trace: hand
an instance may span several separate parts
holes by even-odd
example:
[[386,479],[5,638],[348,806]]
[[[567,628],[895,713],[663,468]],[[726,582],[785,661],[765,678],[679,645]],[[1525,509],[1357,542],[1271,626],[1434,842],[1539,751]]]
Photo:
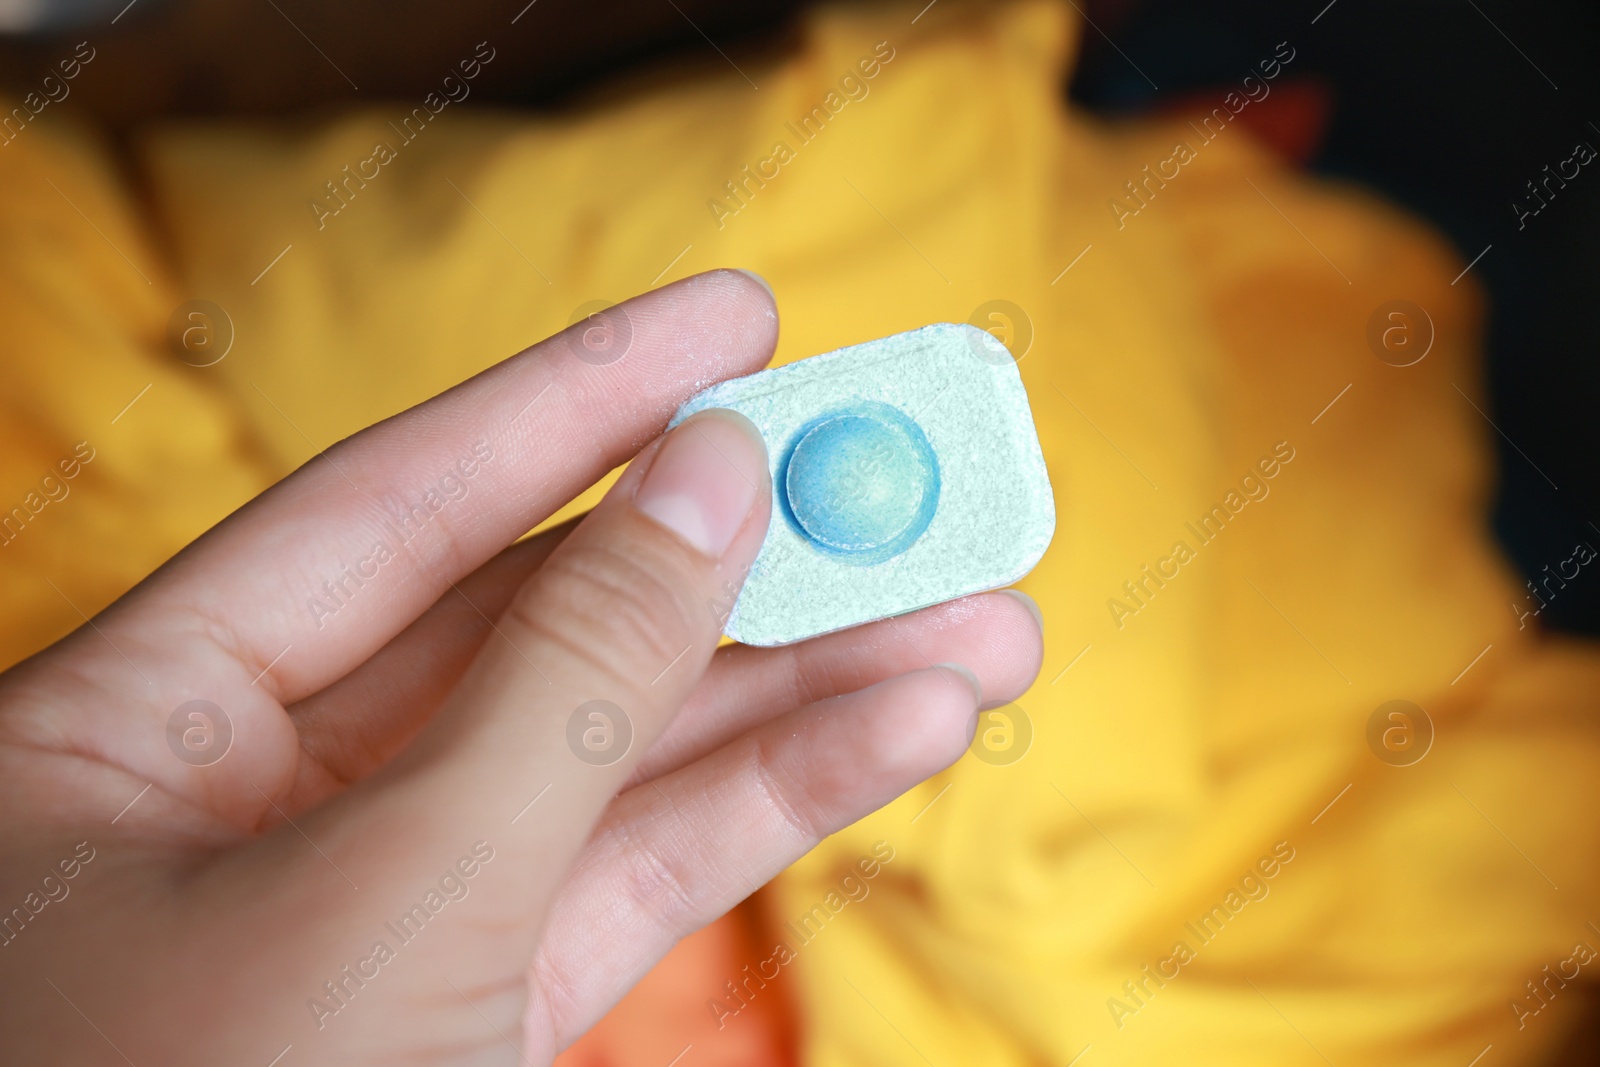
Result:
[[[762,367],[776,343],[776,315],[767,291],[744,274],[724,270],[688,279],[623,304],[633,337],[624,359],[599,367],[574,357],[570,330],[334,447],[220,524],[79,631],[0,677],[0,1045],[23,1064],[259,1064],[340,1064],[545,1063],[592,1024],[679,938],[716,918],[814,845],[957,759],[971,739],[977,707],[1018,697],[1038,670],[1041,634],[1025,600],[992,593],[782,649],[717,648],[721,620],[765,534],[771,501],[764,448],[754,428],[733,412],[707,412],[638,451],[696,388]],[[513,541],[635,451],[639,457],[584,519],[515,545]]]

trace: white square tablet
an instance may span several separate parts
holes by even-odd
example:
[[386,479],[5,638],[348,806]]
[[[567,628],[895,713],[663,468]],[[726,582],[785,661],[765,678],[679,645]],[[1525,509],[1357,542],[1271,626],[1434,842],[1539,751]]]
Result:
[[705,407],[738,410],[758,427],[766,440],[775,497],[767,538],[724,625],[727,636],[753,646],[781,645],[1013,583],[1040,560],[1054,533],[1053,497],[1024,386],[1008,350],[989,334],[970,325],[939,324],[828,353],[713,386],[687,401],[673,417],[672,426]]

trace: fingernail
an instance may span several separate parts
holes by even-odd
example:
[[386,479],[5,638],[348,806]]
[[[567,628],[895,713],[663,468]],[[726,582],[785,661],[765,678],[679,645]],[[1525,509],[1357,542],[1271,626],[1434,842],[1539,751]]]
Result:
[[958,676],[970,686],[975,702],[981,702],[982,698],[981,684],[973,671],[961,664],[950,662],[945,662],[934,665],[934,669],[946,674],[953,674]]
[[1007,588],[998,591],[1014,598],[1025,606],[1034,618],[1042,634],[1043,628],[1043,621],[1041,609],[1035,600],[1028,594],[1016,588]]
[[760,275],[752,271],[741,268],[735,268],[741,273],[751,278],[759,284],[767,291],[768,295],[775,299],[775,294],[770,284]]
[[720,559],[746,521],[758,499],[768,493],[767,452],[759,430],[744,416],[726,409],[711,409],[697,413],[668,433],[634,495],[634,507],[711,559]]

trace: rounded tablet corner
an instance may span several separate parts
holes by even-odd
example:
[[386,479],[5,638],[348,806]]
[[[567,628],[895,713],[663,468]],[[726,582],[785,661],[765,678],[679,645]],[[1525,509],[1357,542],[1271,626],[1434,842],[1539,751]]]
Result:
[[1009,585],[1019,581],[1031,572],[1042,560],[1053,542],[1056,527],[1052,517],[1049,528],[1045,532],[1038,549],[1025,558],[1018,571],[1014,577],[1010,578],[1003,584]]
[[675,428],[693,414],[706,406],[702,396],[697,394],[685,401],[678,407],[670,418],[664,432]]
[[968,344],[991,342],[996,346],[1004,348],[1003,344],[991,333],[971,323],[965,322],[947,322],[935,324],[933,328],[943,331],[952,330],[961,333]]
[[1027,562],[1021,574],[1010,581],[1015,582],[1028,573],[1039,563],[1052,544],[1057,530],[1057,510],[1055,505],[1053,488],[1050,484],[1047,471],[1044,477],[1045,494],[1042,499],[1044,506],[1048,511],[1043,528],[1043,534],[1040,546]]
[[809,635],[785,639],[742,632],[735,619],[731,617],[722,635],[739,644],[756,648],[779,648],[809,639]]
[[1008,346],[991,332],[971,323],[938,324],[939,329],[951,329],[960,334],[962,341],[976,358],[991,368],[1008,369],[1016,373],[1019,379],[1018,359]]
[[938,334],[954,332],[962,335],[962,339],[968,343],[981,343],[981,338],[988,338],[998,345],[1005,347],[993,335],[969,322],[941,321],[926,325],[910,332],[912,334]]
[[964,595],[991,592],[1012,586],[1026,578],[1042,560],[1049,547],[1049,538],[1037,551],[1032,553],[1003,575],[985,584],[983,588],[974,590]]

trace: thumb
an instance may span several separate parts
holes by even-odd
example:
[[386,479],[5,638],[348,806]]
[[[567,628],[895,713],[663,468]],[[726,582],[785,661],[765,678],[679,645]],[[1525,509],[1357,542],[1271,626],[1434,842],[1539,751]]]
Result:
[[[537,843],[539,878],[552,881],[553,859],[575,855],[601,811],[697,684],[719,642],[723,616],[764,538],[772,504],[767,452],[759,432],[742,414],[718,410],[699,413],[671,431],[639,461],[515,595],[496,629],[426,732],[375,785],[371,795],[353,797],[361,820],[410,826],[421,811],[449,837],[442,843],[454,848],[462,834],[485,834],[493,827]],[[524,806],[548,785],[550,804],[535,818]]]

